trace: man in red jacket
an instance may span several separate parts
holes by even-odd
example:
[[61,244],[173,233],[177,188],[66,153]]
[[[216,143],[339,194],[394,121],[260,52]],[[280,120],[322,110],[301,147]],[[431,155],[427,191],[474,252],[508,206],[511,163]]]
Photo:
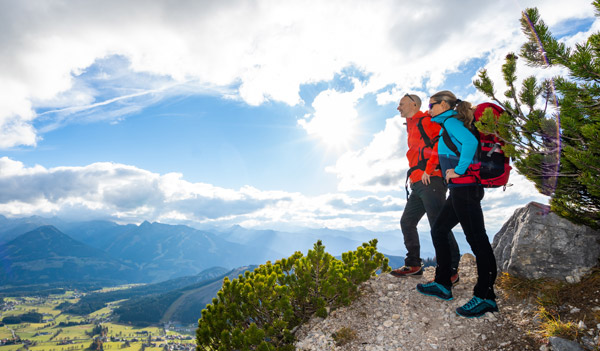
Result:
[[[447,188],[441,173],[437,151],[437,143],[441,126],[431,121],[431,115],[420,111],[421,101],[417,95],[406,94],[401,100],[397,109],[406,121],[408,136],[408,150],[406,155],[409,162],[409,170],[407,176],[407,180],[410,184],[411,191],[409,196],[408,185],[406,187],[408,200],[403,212],[400,223],[407,252],[404,266],[392,271],[391,274],[395,276],[422,275],[423,271],[423,265],[420,255],[420,244],[417,226],[422,217],[426,214],[431,227],[446,200]],[[452,267],[453,271],[452,283],[458,282],[458,265],[460,258],[459,248],[453,235],[450,231],[449,235],[452,252]]]

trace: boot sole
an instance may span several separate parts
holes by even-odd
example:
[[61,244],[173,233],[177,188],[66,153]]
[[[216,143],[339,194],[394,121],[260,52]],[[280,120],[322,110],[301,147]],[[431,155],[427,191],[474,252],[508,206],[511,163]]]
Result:
[[453,300],[453,297],[445,298],[438,295],[426,293],[421,291],[418,288],[417,290],[418,292],[424,295],[429,296],[437,297],[438,298],[445,301],[449,301]]
[[390,273],[392,276],[401,278],[404,277],[421,277],[424,275],[421,273],[403,274],[398,274]]
[[488,313],[496,313],[500,311],[497,309],[495,310],[489,310],[483,313],[484,314],[476,315],[472,315],[470,316],[464,315],[458,312],[458,310],[455,310],[456,314],[464,318],[480,318],[484,316]]

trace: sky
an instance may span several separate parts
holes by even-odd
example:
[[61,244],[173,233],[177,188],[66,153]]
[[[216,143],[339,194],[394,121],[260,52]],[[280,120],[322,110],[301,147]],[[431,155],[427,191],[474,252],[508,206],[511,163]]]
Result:
[[[478,103],[488,100],[471,85],[480,68],[487,69],[499,93],[503,92],[500,68],[507,53],[517,52],[525,39],[518,24],[522,9],[536,6],[553,33],[570,45],[581,41],[600,28],[590,1],[457,1],[356,1],[266,0],[244,1],[30,1],[0,1],[0,214],[12,218],[36,215],[74,220],[104,219],[124,223],[158,222],[199,227],[240,225],[251,228],[291,229],[304,227],[344,229],[361,227],[376,231],[399,229],[399,220],[406,202],[404,187],[407,168],[405,127],[396,108],[402,94],[415,93],[425,100],[438,90],[452,90],[460,99]],[[514,211],[531,201],[548,202],[528,181],[513,170],[509,188],[488,190],[482,203],[488,234],[495,234]],[[538,70],[519,63],[519,76],[549,77],[560,72]],[[428,230],[424,219],[418,228]]]

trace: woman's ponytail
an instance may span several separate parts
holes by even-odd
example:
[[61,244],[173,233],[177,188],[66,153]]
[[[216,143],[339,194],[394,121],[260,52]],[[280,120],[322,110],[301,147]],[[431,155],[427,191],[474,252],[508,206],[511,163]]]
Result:
[[474,116],[472,108],[472,104],[469,102],[458,99],[455,108],[458,114],[457,117],[460,120],[464,123],[465,127],[469,128],[474,120]]
[[459,100],[451,91],[445,90],[437,93],[431,96],[431,99],[438,101],[444,101],[453,109],[458,113],[455,117],[460,120],[464,123],[465,127],[469,128],[474,120],[472,105],[470,102]]

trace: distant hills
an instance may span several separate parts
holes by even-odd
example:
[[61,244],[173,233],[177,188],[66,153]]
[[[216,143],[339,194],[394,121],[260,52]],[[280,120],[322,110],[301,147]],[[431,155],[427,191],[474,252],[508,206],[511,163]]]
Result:
[[[383,253],[401,256],[406,252],[402,234],[399,230],[380,232],[370,231],[364,228],[357,228],[345,230],[338,230],[325,228],[315,229],[302,229],[295,232],[286,232],[271,230],[258,230],[245,228],[237,225],[214,232],[224,239],[242,244],[265,248],[283,252],[286,257],[297,251],[305,252],[313,247],[317,240],[321,240],[325,246],[327,252],[335,256],[354,249],[362,244],[374,238],[378,239],[378,250]],[[429,234],[425,232],[421,239],[422,243],[422,253],[424,257],[434,257],[434,251]]]
[[154,294],[133,298],[123,303],[114,311],[118,316],[118,321],[122,323],[129,323],[140,326],[163,323],[171,321],[176,321],[187,324],[196,323],[201,316],[201,311],[216,297],[217,293],[221,288],[224,277],[227,276],[231,280],[236,278],[247,270],[253,270],[257,266],[247,266],[235,269],[213,279],[209,279],[203,280],[191,285],[157,294]]
[[[398,252],[403,245],[400,232],[375,233],[359,228],[349,231],[322,229],[285,232],[270,230],[254,230],[236,226],[225,229],[200,230],[186,226],[144,222],[139,225],[122,225],[107,221],[68,222],[55,218],[47,219],[40,217],[13,219],[0,216],[0,295],[17,293],[50,294],[68,288],[89,292],[74,304],[65,303],[60,307],[64,312],[85,315],[104,307],[110,302],[121,301],[115,313],[119,321],[141,326],[172,321],[195,323],[200,316],[201,311],[216,296],[225,275],[233,279],[243,272],[267,261],[289,256],[295,251],[307,252],[317,240],[322,240],[328,252],[337,256],[373,238],[378,238],[381,252]],[[99,287],[116,285],[126,283],[149,283],[134,288],[105,292],[91,292]],[[403,257],[390,255],[390,264],[395,267],[403,264]]]
[[160,281],[176,277],[195,274],[204,269],[214,266],[232,268],[250,264],[257,264],[282,255],[276,251],[263,247],[259,249],[223,239],[215,234],[180,225],[169,225],[158,223],[143,222],[141,225],[111,226],[105,223],[100,230],[97,223],[86,223],[73,227],[67,227],[66,233],[105,251],[112,257],[115,257],[135,266],[147,276],[149,281]]
[[[136,282],[153,283],[186,276],[193,276],[211,267],[222,267],[229,269],[271,261],[290,256],[295,251],[307,252],[317,240],[322,240],[328,252],[336,256],[350,250],[373,238],[379,239],[378,249],[387,255],[401,256],[405,253],[402,235],[399,230],[384,232],[373,232],[360,227],[351,230],[305,229],[289,232],[270,230],[257,230],[234,226],[222,229],[201,230],[182,225],[172,225],[144,222],[139,225],[122,225],[108,221],[69,222],[56,218],[31,217],[10,219],[0,215],[0,293],[14,285],[27,285],[44,284],[53,287],[60,283],[79,284],[97,282],[96,286]],[[421,235],[422,257],[434,257],[433,248],[428,232]],[[462,235],[457,235],[462,248],[467,245],[460,242]]]
[[1,245],[14,239],[20,235],[26,233],[43,226],[52,225],[58,228],[61,228],[66,223],[57,218],[45,218],[38,216],[32,216],[23,218],[9,219],[4,216],[0,215],[0,245]]
[[212,299],[220,288],[222,281],[225,276],[235,277],[249,267],[230,270],[221,267],[212,267],[196,275],[177,278],[163,282],[138,286],[132,288],[103,292],[95,292],[86,294],[77,303],[61,305],[61,311],[79,315],[86,315],[104,307],[110,302],[121,300],[128,300],[121,309],[122,321],[140,325],[150,323],[158,323],[170,307],[183,293],[177,292],[196,290],[209,286],[202,295],[200,311],[196,308],[194,304],[182,306],[186,309],[191,309],[199,313]]
[[107,253],[79,242],[66,235],[53,226],[43,226],[21,235],[0,247],[0,284],[38,284],[62,281],[80,281],[84,280],[111,283],[124,283],[139,280],[136,268],[112,257]]
[[[258,264],[285,256],[268,248],[245,245],[229,241],[215,234],[188,227],[145,222],[140,225],[120,225],[110,222],[99,221],[72,223],[49,220],[53,225],[45,225],[40,217],[16,221],[0,228],[0,285],[40,284],[77,281],[102,282],[107,285],[135,282],[157,282],[183,276],[193,275],[213,266],[220,266],[230,269],[251,264]],[[0,223],[10,222],[5,218],[0,218]],[[19,235],[17,230],[31,230]]]

